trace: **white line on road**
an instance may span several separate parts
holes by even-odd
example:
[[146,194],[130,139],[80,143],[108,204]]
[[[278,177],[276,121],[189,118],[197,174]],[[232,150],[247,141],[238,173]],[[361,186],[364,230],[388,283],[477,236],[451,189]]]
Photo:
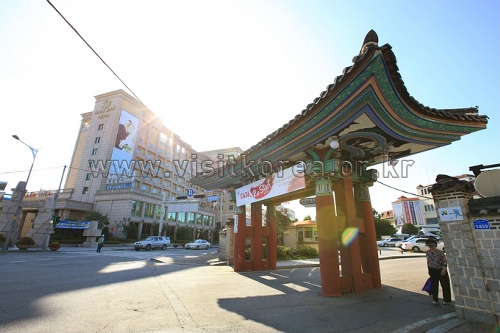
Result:
[[405,333],[409,332],[414,329],[429,323],[440,320],[451,318],[456,316],[456,312],[451,312],[453,313],[450,313],[434,317],[426,318],[428,319],[421,320],[412,324],[410,324],[398,329],[391,332],[389,333]]

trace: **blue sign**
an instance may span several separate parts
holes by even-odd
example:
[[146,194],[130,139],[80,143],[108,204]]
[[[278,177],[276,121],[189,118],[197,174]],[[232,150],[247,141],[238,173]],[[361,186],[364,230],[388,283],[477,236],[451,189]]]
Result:
[[489,220],[475,220],[473,221],[474,229],[477,230],[485,230],[490,229],[490,225],[488,221]]
[[194,194],[194,190],[192,189],[188,189],[187,194],[188,197],[192,197]]
[[218,196],[208,196],[207,199],[207,201],[211,202],[215,201],[218,201]]
[[89,229],[91,225],[91,221],[75,221],[61,220],[56,224],[56,228],[73,229]]

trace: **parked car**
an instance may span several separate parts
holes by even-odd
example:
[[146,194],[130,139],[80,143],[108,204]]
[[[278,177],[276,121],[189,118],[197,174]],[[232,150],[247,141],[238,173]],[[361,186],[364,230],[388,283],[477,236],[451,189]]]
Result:
[[161,248],[159,249],[165,250],[168,246],[169,243],[170,245],[170,239],[169,237],[161,236],[150,236],[145,239],[134,243],[133,242],[133,246],[136,251],[139,251],[140,249],[144,249],[148,251],[152,249],[156,249]]
[[420,237],[417,235],[413,235],[415,236],[411,236],[403,240],[401,240],[398,242],[396,242],[395,246],[399,248],[401,248],[403,242],[408,241],[415,240],[413,239]]
[[[407,240],[401,244],[401,249],[406,251],[411,250],[415,252],[421,252],[421,251],[425,252],[429,250],[428,246],[425,245],[425,244],[429,237],[418,237],[411,240]],[[442,240],[443,239],[438,239],[438,243],[437,248],[444,251],[444,244]]]
[[377,240],[377,245],[380,247],[396,246],[396,243],[402,240],[399,238],[391,237],[393,238],[388,238],[378,241]]
[[210,248],[211,244],[207,241],[202,239],[198,239],[193,242],[185,244],[185,248],[188,249],[195,249],[197,250],[201,248],[202,249],[206,249]]

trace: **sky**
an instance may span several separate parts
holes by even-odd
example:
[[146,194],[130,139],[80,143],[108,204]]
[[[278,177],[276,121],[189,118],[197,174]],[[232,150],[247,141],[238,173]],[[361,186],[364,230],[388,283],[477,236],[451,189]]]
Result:
[[[83,113],[94,111],[95,96],[120,89],[134,95],[161,118],[165,125],[198,151],[240,146],[245,151],[292,119],[325,90],[359,52],[366,34],[372,29],[379,35],[379,45],[391,44],[403,80],[409,93],[423,105],[438,109],[479,107],[479,114],[489,116],[487,129],[465,136],[448,146],[411,156],[415,162],[405,176],[379,178],[370,191],[373,208],[380,212],[392,209],[391,203],[401,196],[414,197],[417,186],[433,184],[438,173],[453,176],[470,173],[469,166],[500,164],[500,87],[499,80],[500,8],[497,0],[469,1],[461,0],[383,1],[297,0],[212,0],[208,1],[130,0],[0,0],[0,94],[1,98],[0,165],[0,180],[8,182],[7,192],[27,177],[33,158],[30,149],[11,137],[16,134],[25,143],[38,151],[28,184],[28,191],[56,190],[63,175],[63,166],[69,166]],[[294,210],[299,221],[308,214],[315,219],[315,210],[292,202],[287,206]],[[62,14],[113,71],[107,67],[52,7],[50,3]]]

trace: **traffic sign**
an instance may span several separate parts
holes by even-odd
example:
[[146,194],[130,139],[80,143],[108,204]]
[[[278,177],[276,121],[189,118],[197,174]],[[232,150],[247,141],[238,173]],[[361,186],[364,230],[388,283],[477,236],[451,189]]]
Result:
[[187,194],[188,197],[192,197],[194,194],[194,190],[192,189],[188,189]]
[[208,196],[207,199],[207,201],[211,202],[215,201],[218,201],[218,196]]
[[485,230],[490,229],[490,225],[488,220],[484,220],[480,219],[479,220],[475,220],[473,221],[474,229],[477,230]]

